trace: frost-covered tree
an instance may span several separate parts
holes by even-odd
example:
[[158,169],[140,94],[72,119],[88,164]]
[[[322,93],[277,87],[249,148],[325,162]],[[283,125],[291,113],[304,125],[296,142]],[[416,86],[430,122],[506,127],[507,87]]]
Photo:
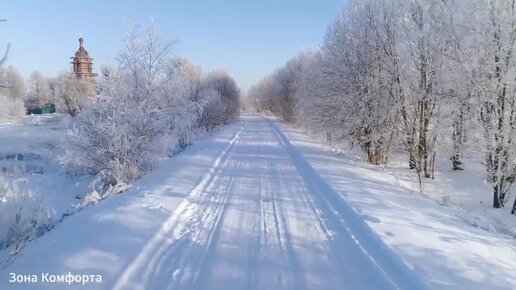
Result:
[[479,85],[477,93],[480,99],[480,119],[484,130],[485,150],[485,163],[487,171],[487,179],[493,186],[493,204],[495,208],[503,207],[506,202],[508,192],[515,178],[514,145],[514,136],[516,132],[516,82],[514,76],[516,72],[516,60],[515,56],[516,42],[516,12],[515,1],[491,1],[484,3],[478,7],[480,15],[476,33],[476,40],[484,39],[479,44],[481,54],[474,59],[476,68],[474,76]]
[[41,108],[51,103],[51,93],[49,81],[39,72],[35,70],[31,75],[27,82],[27,87],[28,95],[26,101],[27,107],[32,108]]
[[141,34],[136,28],[130,31],[125,47],[120,53],[117,67],[104,67],[99,82],[99,97],[96,103],[85,108],[73,122],[72,141],[64,161],[90,174],[98,175],[104,190],[110,193],[116,193],[126,184],[138,178],[150,170],[163,155],[173,154],[189,145],[197,134],[203,129],[199,127],[199,119],[214,98],[221,98],[216,86],[209,90],[203,88],[204,78],[199,69],[184,58],[176,58],[172,57],[173,42],[160,41],[153,26],[149,28]]
[[[12,89],[7,78],[7,70],[12,72],[15,68],[5,69],[0,65],[0,120],[9,119],[16,119],[21,117],[26,114],[26,110],[24,104],[23,99],[19,97],[12,97],[13,90]],[[16,96],[19,92],[15,92]]]
[[101,69],[100,79],[97,86],[99,94],[99,99],[105,99],[110,97],[115,96],[119,93],[117,90],[118,88],[122,87],[122,83],[123,79],[120,72],[120,69],[112,65],[103,65]]
[[[24,94],[23,80],[20,74],[14,67],[10,66],[5,71],[3,65],[7,59],[10,47],[8,43],[6,50],[0,58],[0,119],[9,119],[18,118],[25,115],[26,110],[22,98]],[[7,21],[0,18],[0,22]]]
[[9,66],[6,71],[5,76],[7,91],[7,95],[12,98],[15,99],[20,99],[24,97],[25,95],[25,86],[24,81],[21,75],[18,70],[14,67],[13,66]]
[[224,71],[216,71],[205,76],[202,87],[204,91],[211,95],[213,99],[203,113],[204,125],[210,128],[231,122],[236,118],[240,107],[240,91],[235,81]]
[[249,90],[248,96],[252,101],[257,110],[268,112],[278,115],[284,120],[288,122],[295,122],[296,116],[296,94],[297,87],[304,63],[308,61],[309,58],[314,56],[310,51],[306,53],[301,53],[289,61],[283,66],[275,70],[273,74],[265,78]]
[[54,107],[56,111],[57,112],[62,113],[66,113],[64,100],[63,100],[61,92],[61,80],[60,76],[55,78],[49,78],[48,81],[49,88],[50,94],[50,102]]
[[395,107],[393,99],[389,98],[392,88],[390,84],[389,64],[381,51],[383,44],[377,26],[382,26],[382,5],[375,1],[359,1],[351,9],[345,10],[333,25],[329,28],[323,47],[325,57],[322,62],[322,75],[327,81],[328,99],[335,103],[342,103],[340,115],[346,118],[338,120],[333,124],[342,137],[347,136],[364,150],[369,161],[374,164],[384,164],[387,160],[387,153],[393,134],[391,127],[395,117],[395,111],[385,109]]
[[325,132],[330,142],[335,139],[339,139],[340,134],[338,134],[335,126],[343,116],[341,113],[342,106],[337,100],[339,94],[330,94],[328,90],[331,90],[330,82],[325,76],[323,72],[323,62],[325,59],[324,53],[320,52],[314,52],[313,57],[309,58],[303,63],[299,77],[295,87],[297,87],[295,97],[296,101],[295,105],[296,121],[303,126],[313,132]]
[[274,99],[275,93],[273,89],[273,79],[271,76],[267,76],[258,83],[250,88],[248,94],[249,98],[253,100],[254,106],[258,112],[269,113],[275,113],[276,110],[275,105],[275,101]]
[[0,120],[12,119],[16,119],[21,117],[25,115],[26,114],[26,110],[23,101],[20,99],[13,99],[5,95],[1,94],[0,95]]
[[153,29],[149,29],[146,34],[142,36],[135,30],[131,31],[125,47],[120,54],[120,73],[104,67],[100,86],[101,96],[98,102],[81,114],[75,123],[76,129],[73,133],[74,138],[71,147],[73,153],[67,156],[71,163],[81,169],[91,174],[104,174],[110,178],[114,184],[118,182],[127,183],[137,178],[150,167],[150,163],[146,155],[151,143],[165,135],[171,126],[171,122],[164,107],[168,93],[162,90],[166,78],[164,69],[172,48],[172,44],[159,42]]
[[201,88],[201,84],[203,77],[203,73],[201,67],[194,64],[187,58],[183,57],[178,57],[170,61],[167,67],[167,77],[170,81],[168,85],[168,91],[174,92],[176,100],[187,99],[194,101],[198,99],[199,95],[199,91]]
[[[329,28],[320,51],[314,53],[314,57],[292,59],[289,64],[278,68],[250,89],[247,96],[258,112],[272,113],[284,119],[293,120],[313,133],[324,134],[330,143],[346,141],[361,147],[370,163],[381,164],[387,162],[390,150],[404,149],[408,154],[408,167],[417,171],[419,177],[434,177],[435,160],[438,154],[450,157],[453,170],[465,169],[464,154],[467,149],[483,153],[487,180],[493,187],[493,208],[503,207],[508,200],[511,186],[516,179],[515,147],[514,140],[516,129],[516,56],[516,0],[464,0],[444,1],[404,0],[354,0],[349,2]],[[516,213],[516,198],[512,211]]]
[[58,107],[58,111],[68,114],[72,116],[77,116],[84,108],[89,102],[87,97],[93,95],[93,87],[92,83],[88,80],[84,79],[80,79],[74,76],[70,75],[61,75],[59,81],[59,92],[62,105],[61,107]]

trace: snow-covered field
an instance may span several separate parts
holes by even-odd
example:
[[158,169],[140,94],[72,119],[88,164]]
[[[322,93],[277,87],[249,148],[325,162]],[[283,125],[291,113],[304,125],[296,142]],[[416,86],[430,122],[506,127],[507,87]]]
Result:
[[[254,115],[243,114],[240,121],[216,131],[160,166],[149,175],[136,182],[130,191],[87,208],[57,224],[54,229],[30,243],[11,265],[0,271],[0,289],[83,289],[419,289],[511,289],[516,287],[516,248],[510,224],[500,228],[494,225],[487,205],[476,205],[475,198],[458,198],[469,193],[482,193],[482,189],[459,188],[462,173],[440,172],[435,182],[427,184],[424,190],[436,193],[427,197],[413,190],[414,175],[401,167],[385,168],[370,166],[351,154],[339,153],[307,136],[301,130]],[[102,283],[88,282],[84,285],[42,282],[42,273],[53,275],[102,275]],[[9,283],[11,272],[20,275],[37,275],[38,283]],[[462,200],[470,200],[468,210],[458,208]],[[59,178],[48,184],[59,187]],[[448,177],[447,182],[440,182],[438,177]],[[439,198],[448,191],[451,198]]]
[[[74,205],[80,204],[82,199],[88,190],[88,185],[91,181],[91,176],[78,176],[66,170],[60,163],[58,159],[62,145],[66,140],[66,133],[68,129],[68,117],[61,115],[31,115],[17,121],[0,123],[0,245],[2,249],[10,239],[12,240],[30,230],[32,221],[37,220],[36,227],[41,227],[36,231],[42,233],[65,215],[77,210]],[[20,214],[20,221],[16,222],[17,214]]]

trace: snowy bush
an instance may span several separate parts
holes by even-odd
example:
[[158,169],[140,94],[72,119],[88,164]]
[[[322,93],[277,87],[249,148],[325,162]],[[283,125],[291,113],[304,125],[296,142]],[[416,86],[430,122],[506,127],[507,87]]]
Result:
[[240,109],[240,91],[234,80],[225,72],[221,71],[217,71],[209,74],[205,78],[204,83],[204,87],[207,92],[212,95],[210,105],[205,111],[213,117],[209,118],[215,123],[212,125],[218,125],[227,123],[234,120],[237,116]]
[[208,101],[204,108],[202,113],[199,119],[198,124],[199,126],[208,129],[216,128],[215,127],[225,123],[224,109],[224,105],[221,101],[221,97],[220,93],[213,89],[205,89],[202,93],[207,99]]
[[[146,107],[130,104],[130,100],[121,97],[106,101],[100,101],[86,110],[74,120],[72,129],[70,133],[71,138],[65,158],[68,162],[81,170],[94,175],[101,173],[112,178],[114,182],[119,181],[127,183],[131,182],[150,170],[155,163],[159,153],[153,150],[158,147],[175,148],[181,138],[188,138],[191,123],[195,122],[194,112],[189,111],[189,104],[179,104],[175,107],[159,110],[157,104],[155,108],[148,102]],[[169,144],[163,144],[164,141],[174,142]],[[180,141],[188,144],[187,140]]]

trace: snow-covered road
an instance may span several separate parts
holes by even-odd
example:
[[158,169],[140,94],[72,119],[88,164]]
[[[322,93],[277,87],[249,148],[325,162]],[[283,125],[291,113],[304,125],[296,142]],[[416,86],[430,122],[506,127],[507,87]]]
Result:
[[114,289],[347,289],[417,289],[419,285],[410,274],[377,238],[372,235],[359,216],[355,214],[317,174],[271,121],[255,116],[244,116],[242,124],[219,157],[210,171],[179,206],[134,261],[123,273],[115,284]]
[[[40,272],[102,274],[104,279],[102,285],[88,283],[85,288],[100,289],[210,289],[214,290],[271,289],[425,289],[424,285],[372,231],[355,211],[310,165],[274,122],[259,116],[243,114],[240,122],[222,130],[218,133],[228,138],[214,138],[185,153],[173,167],[160,168],[154,177],[142,180],[141,184],[123,197],[103,202],[97,207],[80,212],[28,247],[25,253],[8,269],[3,271],[0,284],[10,288],[66,289],[67,285],[5,283],[7,272],[40,274]],[[181,187],[173,181],[182,177],[182,183],[193,183],[182,190],[158,190],[164,187]],[[200,158],[209,144],[213,145],[209,158]],[[73,235],[74,227],[77,232],[87,230],[73,239],[66,236]],[[184,179],[188,172],[199,177]],[[58,250],[61,246],[62,251],[55,255],[47,254]],[[122,222],[122,213],[131,223]],[[37,259],[47,259],[48,264]]]

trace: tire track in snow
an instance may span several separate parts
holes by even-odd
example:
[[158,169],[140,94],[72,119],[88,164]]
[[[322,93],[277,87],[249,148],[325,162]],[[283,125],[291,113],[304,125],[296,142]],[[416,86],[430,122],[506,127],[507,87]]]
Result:
[[[257,145],[253,147],[253,152],[262,157],[260,163],[259,184],[258,188],[259,196],[256,204],[254,224],[254,232],[256,236],[256,240],[249,255],[247,264],[246,289],[250,290],[257,289],[274,289],[270,287],[281,289],[294,289],[299,290],[306,289],[305,277],[300,265],[290,232],[291,228],[288,219],[288,213],[283,205],[283,196],[292,192],[281,192],[289,187],[284,181],[282,174],[275,169],[277,152],[270,152],[271,148],[277,148],[279,143],[270,127],[266,124],[267,130],[259,130],[263,135],[258,136],[259,140],[267,140],[266,144]],[[269,270],[271,265],[277,265],[273,271]]]
[[[208,205],[210,200],[205,200],[204,205],[195,202],[196,199],[202,201],[202,196],[213,183],[219,177],[219,173],[228,161],[228,157],[232,149],[240,139],[243,131],[245,131],[246,124],[244,123],[240,129],[235,134],[228,144],[214,162],[210,170],[179,205],[172,214],[163,224],[159,231],[146,243],[142,250],[137,256],[127,267],[114,284],[113,289],[117,290],[126,289],[150,289],[148,283],[159,283],[164,281],[155,276],[161,273],[166,275],[174,281],[179,282],[185,278],[185,274],[179,267],[186,262],[185,255],[181,255],[175,256],[174,253],[181,253],[185,248],[192,247],[192,238],[194,233],[201,233],[200,228],[209,218],[208,214],[200,223],[199,216]],[[215,221],[221,212],[220,206],[224,203],[219,203],[218,210],[215,211]],[[233,170],[233,175],[237,172],[240,165],[237,163]],[[165,269],[162,268],[165,261],[168,262]],[[189,281],[191,278],[190,274],[186,272]],[[174,269],[174,265],[180,266]],[[169,284],[178,284],[176,283],[166,283]],[[143,271],[143,275],[139,274]],[[168,253],[168,260],[166,253]]]
[[[271,233],[274,238],[275,242],[283,261],[288,265],[289,261],[285,243],[285,240],[283,235],[285,231],[284,225],[280,221],[278,214],[278,210],[276,202],[274,193],[275,189],[269,177],[269,184],[268,189],[265,196],[265,204],[270,206],[265,206],[266,211],[265,217],[266,225],[270,225],[264,229],[267,236],[267,230],[270,228]],[[283,271],[280,271],[277,277],[280,285],[285,285],[286,281],[283,280],[289,277],[288,273],[284,273]],[[270,174],[272,169],[270,162],[270,160],[266,160],[267,168]]]
[[[265,209],[263,201],[264,189],[264,173],[259,170],[258,187],[259,196],[256,202],[255,208],[256,214],[254,221],[253,229],[256,234],[251,250],[247,258],[246,273],[247,279],[245,289],[250,290],[258,290],[260,285],[259,286],[260,269],[255,267],[263,254],[268,255],[262,251],[267,249],[266,247],[262,247],[262,243],[267,244],[266,230]],[[253,148],[255,152],[260,152],[259,147],[255,145]]]
[[[297,267],[290,262],[288,247],[289,239],[285,237],[287,228],[283,218],[283,214],[277,202],[277,198],[275,193],[278,189],[277,184],[273,182],[276,174],[273,168],[271,157],[267,155],[267,149],[275,146],[276,142],[270,141],[271,131],[257,131],[261,134],[254,137],[258,140],[266,140],[266,144],[255,144],[250,151],[258,156],[262,156],[260,161],[254,160],[258,163],[256,167],[260,169],[256,174],[258,195],[253,208],[254,214],[253,234],[255,238],[252,240],[250,250],[247,257],[245,276],[245,285],[243,289],[251,290],[264,289],[271,289],[271,285],[280,286],[280,289],[302,289],[298,287],[291,288],[295,285],[300,285],[292,276],[291,269]],[[270,265],[271,261],[274,261],[281,266],[271,272]]]
[[[214,196],[219,195],[220,199],[216,201],[210,200],[207,207],[197,209],[198,216],[204,216],[203,221],[201,226],[197,227],[186,226],[187,229],[194,237],[190,239],[189,249],[183,249],[179,254],[182,258],[180,263],[175,265],[176,269],[167,289],[200,289],[204,282],[199,280],[206,268],[212,255],[213,247],[217,242],[219,235],[222,222],[228,206],[228,201],[231,196],[231,191],[233,179],[240,168],[241,161],[237,161],[237,163],[232,170],[231,175],[227,184],[218,186],[219,189],[214,192]],[[156,283],[156,287],[149,287],[152,289],[157,289],[164,284]],[[177,256],[178,252],[169,252],[169,255]],[[216,204],[215,209],[209,205],[214,203]],[[192,246],[201,246],[199,249]]]
[[[333,266],[334,269],[339,269],[343,272],[350,274],[345,277],[341,276],[339,278],[343,284],[352,283],[352,281],[360,271],[353,263],[349,263],[349,259],[343,259],[343,257],[334,254],[340,252],[332,247],[332,242],[334,239],[335,233],[327,224],[328,217],[325,216],[325,212],[329,212],[327,207],[324,211],[316,207],[317,202],[312,198],[314,193],[309,191],[310,187],[307,186],[307,182],[300,173],[298,178],[295,183],[295,191],[300,193],[299,197],[302,204],[301,208],[304,208],[308,210],[310,214],[310,220],[314,223],[314,227],[309,227],[316,236],[320,236],[325,238],[326,243],[317,246],[322,247],[325,253],[329,253],[328,257]],[[289,149],[277,133],[273,122],[269,122],[274,138],[281,147],[286,151]],[[329,209],[332,213],[337,214],[333,209]],[[298,170],[296,167],[296,173]]]
[[[233,167],[227,186],[220,184],[222,178],[216,178],[202,193],[207,196],[202,196],[198,202],[190,204],[188,211],[187,209],[188,216],[183,216],[179,219],[187,221],[177,226],[176,231],[181,231],[182,233],[176,243],[185,246],[179,247],[164,248],[161,255],[159,265],[164,264],[168,267],[168,271],[161,271],[159,266],[152,271],[153,267],[149,267],[144,277],[150,289],[157,289],[163,287],[163,285],[168,285],[167,289],[192,288],[198,279],[200,270],[205,260],[205,257],[210,250],[213,239],[219,228],[221,218],[227,206],[227,202],[232,179],[240,167],[240,162],[237,162]],[[163,276],[171,278],[164,282],[161,278]],[[227,167],[227,160],[222,166]]]
[[[272,121],[265,118],[270,123],[273,131],[279,141],[286,150],[300,177],[302,177],[306,187],[311,193],[310,198],[319,209],[323,209],[319,214],[319,219],[324,225],[325,232],[329,233],[329,248],[332,254],[341,259],[348,259],[352,257],[354,261],[349,261],[340,264],[338,259],[333,260],[346,268],[346,273],[352,284],[347,284],[350,288],[359,287],[363,289],[428,289],[383,242],[367,225],[355,211],[313,168],[298,150]],[[363,285],[367,281],[372,285]],[[354,273],[358,276],[348,276]]]
[[[266,156],[261,163],[264,167],[265,173],[260,175],[260,189],[259,210],[257,213],[257,218],[259,226],[259,230],[257,235],[259,240],[257,259],[264,261],[269,261],[274,260],[280,257],[280,261],[282,265],[287,267],[280,267],[272,276],[265,279],[273,280],[275,285],[281,285],[284,287],[292,282],[284,280],[289,278],[288,266],[289,262],[285,244],[284,233],[286,229],[279,218],[279,210],[276,202],[276,198],[274,192],[276,189],[272,181],[274,177],[270,158]],[[259,282],[262,273],[259,273],[254,279]],[[249,264],[248,268],[256,267],[256,264]],[[253,289],[260,289],[259,285],[253,285]],[[267,145],[270,146],[272,142],[269,141]],[[261,153],[261,149],[256,151]],[[253,270],[255,272],[261,268]]]
[[[290,273],[286,277],[292,277],[292,281],[288,283],[294,287],[293,289],[300,290],[306,288],[305,280],[293,246],[292,238],[290,232],[291,232],[286,215],[285,209],[278,206],[274,188],[270,193],[273,210],[273,218],[275,223],[277,238],[281,247],[283,255]],[[267,160],[268,168],[272,176],[280,176],[280,175],[273,165],[271,160]],[[284,185],[283,188],[288,188],[283,179],[279,179],[279,183]]]
[[[237,160],[237,164],[233,170],[228,184],[224,192],[223,198],[214,214],[214,220],[212,225],[203,228],[208,228],[210,230],[206,244],[198,263],[192,282],[192,289],[201,289],[205,286],[207,282],[202,276],[210,266],[211,257],[213,256],[214,245],[219,241],[221,227],[227,210],[232,193],[233,181],[241,166],[241,160]],[[174,287],[169,287],[169,289],[178,289]],[[192,257],[188,257],[189,261]],[[198,232],[201,233],[202,230]]]

